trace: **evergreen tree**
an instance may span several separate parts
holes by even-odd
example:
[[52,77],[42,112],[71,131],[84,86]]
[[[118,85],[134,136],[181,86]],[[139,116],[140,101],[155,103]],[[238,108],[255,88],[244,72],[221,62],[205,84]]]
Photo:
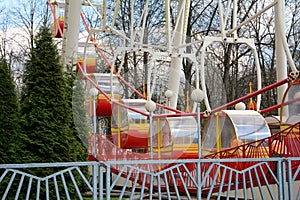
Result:
[[[19,140],[19,134],[20,130],[19,125],[19,107],[16,90],[14,85],[13,78],[6,61],[4,58],[0,58],[0,96],[1,94],[0,103],[0,135],[1,139],[0,146],[0,164],[10,164],[19,162],[19,153],[22,148],[22,145]],[[10,179],[8,176],[1,180],[0,189],[0,196],[3,196]],[[0,176],[3,176],[4,169],[0,169]],[[17,185],[15,188],[14,186],[10,189],[16,191]]]
[[69,88],[64,76],[64,72],[60,63],[56,45],[52,41],[50,30],[46,26],[42,26],[35,40],[35,46],[30,53],[30,58],[27,62],[23,79],[24,83],[21,99],[21,111],[23,122],[23,133],[28,137],[27,144],[28,155],[24,155],[25,161],[34,162],[59,162],[78,161],[77,152],[74,152],[74,145],[76,146],[77,141],[71,126],[72,122],[72,114],[70,106],[70,101],[69,94],[66,92]]
[[[81,143],[77,138],[78,136],[74,134],[74,129],[71,105],[71,99],[68,90],[70,87],[65,78],[63,69],[60,63],[59,57],[56,45],[53,43],[50,30],[47,26],[42,26],[35,38],[35,47],[31,50],[29,60],[27,60],[23,79],[24,85],[21,96],[21,108],[23,136],[22,138],[26,146],[22,156],[23,162],[33,163],[50,162],[48,163],[59,162],[65,162],[82,161],[87,159],[86,151]],[[54,173],[59,169],[44,169],[33,169],[29,172],[40,177],[44,177]],[[69,187],[69,195],[76,194],[75,189]],[[50,190],[50,196],[55,197],[55,190]],[[70,177],[64,177],[71,182]],[[80,188],[81,183],[77,183]],[[60,198],[65,199],[61,195]],[[41,194],[44,194],[43,190]]]
[[0,60],[0,97],[1,95],[0,102],[0,135],[1,139],[0,146],[0,164],[14,163],[18,160],[18,156],[16,153],[18,147],[19,147],[17,135],[19,131],[18,117],[18,113],[19,107],[15,87],[13,80],[12,75],[8,67],[6,60],[2,57]]
[[53,44],[51,34],[48,28],[43,26],[37,35],[35,41],[35,46],[30,53],[30,59],[27,61],[23,79],[24,83],[21,98],[21,112],[23,120],[23,133],[28,137],[26,150],[28,151],[23,157],[25,162],[52,162],[73,161],[71,155],[70,157],[72,138],[69,134],[70,130],[69,128],[70,120],[66,111],[68,107],[65,91],[66,84],[63,75],[63,71],[60,64],[56,46]]

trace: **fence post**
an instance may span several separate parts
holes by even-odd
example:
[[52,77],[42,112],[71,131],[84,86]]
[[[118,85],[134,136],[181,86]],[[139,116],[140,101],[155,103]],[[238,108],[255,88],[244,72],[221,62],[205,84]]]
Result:
[[99,169],[99,175],[98,173],[99,179],[98,178],[99,188],[99,199],[104,199],[103,196],[104,198],[103,194],[104,196],[103,189],[104,187],[103,186],[105,178],[104,180],[104,174],[103,165],[100,163],[98,167]]
[[200,102],[204,99],[204,95],[203,91],[199,89],[194,89],[191,95],[192,100],[197,104],[197,124],[198,142],[198,153],[197,172],[197,185],[198,183],[197,192],[197,199],[201,199],[202,192],[201,189],[201,169],[200,160],[202,156],[202,141],[201,128],[200,109]]
[[[291,179],[288,179],[288,190],[287,192],[287,187],[286,180],[287,182],[286,172],[287,172],[289,177],[291,176],[290,167],[290,162],[288,162],[288,168],[289,170],[287,171],[286,163],[285,159],[278,159],[276,165],[277,163],[278,184],[279,182],[278,198],[279,200],[292,199],[293,199],[293,196],[291,191],[292,189]],[[290,198],[287,197],[289,196]]]
[[[289,199],[292,199],[290,200],[294,199],[293,196],[293,183],[292,170],[292,166],[291,161],[289,158],[287,161],[287,166],[286,168],[288,176],[287,181],[288,183],[288,187]],[[284,185],[285,181],[285,180],[283,180],[282,182]]]
[[202,159],[198,158],[197,165],[197,185],[198,183],[197,192],[197,199],[201,199],[202,194],[201,185],[201,165],[200,160]]
[[97,198],[97,169],[98,163],[94,163],[92,169],[92,174],[93,190],[93,195],[92,193],[93,197],[93,200],[96,200]]
[[106,200],[110,200],[110,178],[111,180],[110,173],[110,165],[106,166]]

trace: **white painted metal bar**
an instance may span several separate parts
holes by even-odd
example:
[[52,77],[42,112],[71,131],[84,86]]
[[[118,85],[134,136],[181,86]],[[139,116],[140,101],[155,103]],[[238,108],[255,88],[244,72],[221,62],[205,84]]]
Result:
[[100,14],[103,14],[98,16],[100,17],[101,16],[100,20],[101,18],[103,22],[102,23],[103,26],[101,26],[105,29],[107,22],[106,12],[107,0],[103,0],[102,5],[102,9],[101,7],[102,13]]
[[180,43],[185,44],[186,42],[186,35],[188,22],[190,9],[190,0],[186,0],[184,12],[183,26],[182,35],[183,35],[182,38],[182,42]]
[[177,49],[178,46],[182,45],[182,40],[183,36],[182,35],[185,31],[183,30],[184,26],[184,20],[185,16],[183,16],[183,12],[186,7],[185,3],[189,3],[189,1],[179,0],[178,5],[179,5],[178,10],[178,14],[176,23],[175,27],[175,31],[172,39],[174,50],[173,48],[173,52],[175,52],[179,53],[178,57],[172,57],[171,60],[171,65],[169,69],[168,89],[172,91],[174,95],[170,98],[170,107],[176,110],[179,91],[180,80],[182,64],[182,58],[179,54],[183,53],[183,49]]
[[68,14],[68,18],[66,19],[73,19],[67,21],[68,25],[67,31],[63,33],[66,35],[66,40],[65,53],[66,51],[65,58],[65,65],[69,65],[72,66],[77,60],[77,51],[79,34],[80,24],[80,23],[81,2],[82,1],[69,1]]
[[70,197],[70,195],[68,189],[68,187],[63,173],[62,172],[61,177],[62,181],[65,193],[68,200],[72,199]]
[[46,200],[49,200],[50,199],[49,190],[50,192],[49,187],[49,182],[48,178],[45,182],[46,188]]
[[86,0],[88,4],[100,18],[100,20],[106,21],[105,20],[101,14],[102,13],[99,13],[97,9],[95,7],[91,2],[90,0]]
[[[139,28],[141,23],[142,22],[143,22],[142,27],[140,39],[140,44],[141,44],[145,43],[143,41],[145,32],[146,28],[145,30],[147,20],[148,12],[149,0],[146,0],[146,3],[142,12],[142,14],[136,27]],[[137,32],[135,30],[134,33],[134,37],[133,35],[134,39],[133,38],[134,42],[136,37]]]
[[113,28],[115,26],[116,20],[117,19],[120,6],[120,0],[117,0],[116,2],[116,6],[115,7],[113,19],[111,25]]
[[279,2],[277,0],[275,1],[269,5],[265,7],[265,8],[258,12],[254,15],[250,17],[244,21],[239,24],[239,25],[234,27],[231,29],[227,31],[226,32],[227,35],[231,34],[235,31],[242,27],[243,26],[247,24],[251,21],[256,18],[260,15],[262,14],[273,7]]
[[[32,183],[33,179],[31,177],[29,180],[26,196],[26,200],[28,200],[30,196],[31,186],[32,188]],[[59,199],[59,196],[58,197]]]
[[190,194],[186,185],[186,183],[183,177],[183,174],[180,170],[178,165],[176,168],[176,169],[179,177],[181,181],[181,183],[185,191],[188,198],[188,199],[192,199]]
[[[233,20],[232,20],[233,22],[232,27],[236,27],[237,25],[237,17],[238,5],[237,0],[233,0]],[[236,38],[237,36],[237,34],[236,29],[233,33],[233,37]]]
[[106,166],[106,200],[110,200],[111,194],[110,195],[111,189],[110,189],[111,187],[110,181],[111,173],[111,166]]
[[134,36],[133,38],[135,30],[134,27],[134,10],[135,0],[130,0],[131,5],[130,20],[130,48],[133,48],[134,46]]
[[[20,193],[23,183],[25,177],[24,173],[21,177],[21,180],[20,180],[17,192],[15,198],[18,199],[18,198],[20,194]],[[47,192],[47,188],[46,186],[46,190]],[[46,185],[47,187],[47,182]]]
[[225,26],[228,20],[229,12],[231,9],[230,9],[232,1],[230,0],[228,0],[227,5],[227,6],[224,16],[224,20]]
[[176,194],[177,198],[180,199],[180,195],[177,185],[173,170],[171,171],[170,172],[171,176],[174,186],[174,187]]
[[[37,181],[37,186],[36,191],[37,189],[36,193],[37,191],[36,196],[36,200],[39,200],[40,198],[40,194],[41,186],[40,188],[41,182],[41,181],[39,178]],[[68,199],[70,199],[69,197]]]
[[220,22],[220,27],[221,35],[222,37],[226,37],[225,28],[224,18],[223,11],[223,7],[222,0],[218,0],[218,7]]
[[144,173],[142,184],[141,192],[140,196],[140,200],[141,200],[145,199],[143,198],[144,196],[145,186],[147,175],[148,174]]
[[[133,171],[133,169],[132,167],[129,171],[128,173],[127,171],[127,176],[124,183],[124,186],[127,186],[130,178],[131,178],[131,175]],[[127,187],[123,187],[123,188],[120,194],[120,197],[124,196],[124,194],[126,190]]]
[[153,187],[154,179],[153,175],[150,175],[150,184],[149,188],[150,186],[149,191],[149,199],[152,200],[153,198]]
[[[281,42],[285,52],[285,55],[287,59],[288,63],[291,68],[292,71],[294,72],[298,71],[293,60],[293,58],[290,51],[286,36],[285,31],[286,30],[285,25],[285,17],[284,12],[281,11],[279,14],[280,16],[277,17],[275,23],[275,30],[277,30],[275,33],[279,35],[275,38],[281,38]],[[285,9],[283,8],[282,7],[282,3],[281,3],[277,5],[280,6],[280,9]],[[276,11],[278,10],[279,8]],[[280,41],[279,42],[280,44]]]
[[147,100],[150,100],[151,98],[151,94],[150,96],[151,92],[151,86],[150,88],[151,84],[151,76],[153,68],[152,65],[152,61],[151,64],[150,63],[147,67],[148,69],[147,80],[147,84],[146,82],[147,86],[146,90],[147,96]]
[[[68,172],[71,178],[71,180],[73,184],[73,185],[75,188],[77,194],[80,200],[82,200],[83,199],[77,183],[71,170],[68,171]],[[48,182],[48,179],[47,180]]]
[[130,199],[133,199],[136,187],[137,187],[137,185],[139,177],[140,171],[137,171],[135,175],[134,182],[132,186],[132,191],[131,192]]
[[111,32],[112,30],[112,33],[114,33],[120,36],[126,40],[129,41],[131,41],[131,39],[127,37],[124,33],[118,30],[117,30],[110,25],[106,25],[107,29],[108,27]]
[[16,172],[14,172],[10,179],[10,180],[3,195],[2,199],[6,199],[6,198],[11,187],[16,175]]
[[[284,80],[287,76],[287,63],[286,56],[284,48],[282,36],[283,38],[285,35],[285,27],[281,25],[285,22],[285,12],[284,14],[285,6],[285,0],[278,0],[278,2],[275,7],[275,47],[276,61],[277,81]],[[277,103],[281,103],[285,92],[287,88],[287,84],[285,84],[277,88]],[[282,111],[282,115],[284,116],[288,116],[288,111],[287,106],[285,106]],[[280,110],[277,111],[280,112]]]
[[[251,48],[254,55],[254,59],[256,68],[257,80],[257,90],[260,90],[262,88],[261,71],[259,59],[258,54],[255,47],[254,40],[251,41],[253,42],[246,44]],[[260,110],[261,100],[261,94],[257,95],[257,109]]]
[[[94,188],[93,191],[97,190],[99,188],[99,196],[98,194],[99,199],[103,199],[104,197],[104,184],[107,184],[105,183],[104,182],[104,177],[106,177],[104,170],[104,167],[100,165],[101,166],[95,165],[97,166],[92,166],[98,169],[95,171],[99,170],[98,175],[99,176],[95,177],[97,182],[98,179],[98,184],[99,186],[98,188],[96,184],[96,188],[94,185],[95,190]],[[93,192],[96,193],[96,199],[97,197],[97,192]],[[93,193],[93,198],[95,198],[94,195]]]
[[177,46],[182,44],[182,36],[183,30],[182,32],[183,27],[184,13],[183,15],[185,8],[185,0],[179,0],[178,2],[178,6],[179,5],[177,9],[178,11],[176,21],[174,28],[174,32],[171,39],[173,45],[173,49],[174,47],[176,48]]
[[[150,152],[150,159],[153,159],[153,111],[149,111],[149,144],[150,148],[149,146],[150,150],[149,150]],[[148,99],[149,101],[149,97],[147,97]]]
[[161,200],[161,196],[162,192],[161,188],[162,188],[160,175],[158,175],[157,177],[156,175],[157,181],[158,192],[159,200]]
[[[5,173],[5,180],[12,180],[23,175],[25,180],[29,177],[29,181],[23,181],[26,185],[21,184],[23,189],[27,189],[27,199],[29,199],[32,183],[37,183],[34,193],[39,195],[43,186],[53,191],[53,183],[57,194],[56,198],[60,198],[58,191],[63,191],[68,190],[68,186],[73,185],[79,181],[87,181],[85,175],[79,180],[70,170],[76,170],[82,173],[78,166],[88,167],[87,166],[95,167],[91,184],[102,184],[96,180],[103,180],[104,173],[96,173],[97,169],[100,167],[106,168],[106,195],[107,199],[111,199],[111,192],[115,186],[121,187],[120,191],[125,191],[120,193],[120,198],[124,198],[127,195],[136,197],[140,194],[140,200],[145,197],[156,198],[156,195],[166,195],[170,199],[175,197],[179,199],[185,196],[189,198],[193,198],[189,190],[190,182],[195,178],[196,174],[189,172],[186,165],[198,162],[202,165],[208,165],[201,174],[201,185],[193,185],[198,190],[202,188],[206,191],[207,199],[214,197],[219,198],[227,196],[227,198],[254,199],[276,199],[281,200],[293,197],[299,193],[299,187],[295,188],[293,184],[298,182],[300,167],[292,164],[299,162],[300,158],[264,158],[250,159],[245,158],[241,159],[208,159],[186,160],[118,160],[106,162],[93,163],[53,163],[14,165],[0,165],[1,168],[14,173]],[[21,171],[25,168],[48,167],[65,167],[67,168],[46,177],[37,177]],[[111,168],[115,168],[120,165],[123,165],[122,176],[127,175],[124,180],[124,184],[118,185],[110,182],[111,178]],[[153,171],[150,166],[162,164],[173,165],[160,171]],[[241,171],[234,168],[231,163],[238,163],[242,165],[250,165]],[[90,191],[97,194],[92,196],[92,200],[97,199],[98,190],[94,188]],[[138,184],[142,188],[140,193],[133,194]],[[129,181],[135,178],[135,183],[132,188],[128,187]],[[161,192],[157,192],[153,187],[161,186]],[[77,192],[77,199],[82,199],[82,195]],[[69,183],[65,177],[70,175],[71,179]],[[275,163],[278,171],[273,172]],[[59,181],[63,183],[62,185],[57,182],[57,177],[60,177]],[[176,186],[179,180],[182,184]],[[170,187],[175,192],[171,194]],[[121,181],[121,175],[117,180]],[[91,188],[90,182],[87,187]],[[8,185],[7,192],[11,186]],[[11,196],[10,192],[7,196]],[[163,184],[158,179],[164,182]],[[16,168],[16,170],[11,169]]]
[[167,174],[165,173],[163,173],[164,179],[165,184],[166,182],[166,188],[168,199],[171,199],[170,190],[168,182]]
[[151,60],[149,61],[154,64],[149,66],[153,67],[153,73],[152,77],[151,81],[152,79],[152,83],[151,85],[149,84],[147,88],[148,90],[148,87],[151,88],[150,93],[146,94],[149,95],[151,98],[153,94],[156,86],[156,81],[158,76],[157,75],[157,69],[158,67],[156,66],[156,62]]
[[171,19],[170,15],[171,17],[170,8],[170,0],[164,0],[165,14],[165,21],[166,25],[165,26],[167,27],[165,27],[167,42],[167,48],[170,53],[171,49]]
[[204,66],[205,60],[206,50],[207,46],[211,43],[209,40],[204,39],[204,41],[200,51],[200,74],[201,86],[202,90],[204,93],[204,101],[206,108],[206,109],[209,113],[211,110],[210,104],[208,98],[206,86],[205,81],[205,70]]
[[117,176],[110,186],[111,187],[107,189],[112,190],[115,185],[116,185],[119,178],[121,177],[122,173],[123,173],[127,172],[124,170],[126,170],[126,166],[123,166],[122,168],[118,170],[118,172]]
[[56,195],[59,200],[60,198],[59,191],[57,181],[57,179],[55,175],[53,178],[55,190]]
[[[205,80],[205,70],[204,63],[205,65],[206,48],[211,44],[214,42],[223,42],[223,39],[220,37],[205,37],[204,40],[202,47],[200,51],[200,74],[201,86],[205,96],[204,100],[207,110],[210,111],[211,109],[207,94],[207,92]],[[254,55],[256,69],[257,77],[257,90],[260,90],[262,86],[261,81],[262,83],[261,76],[261,70],[258,56],[253,39],[237,38],[226,38],[226,42],[229,43],[236,43],[234,44],[242,43],[247,45],[252,51]],[[257,95],[257,106],[259,109],[261,102],[261,95]]]

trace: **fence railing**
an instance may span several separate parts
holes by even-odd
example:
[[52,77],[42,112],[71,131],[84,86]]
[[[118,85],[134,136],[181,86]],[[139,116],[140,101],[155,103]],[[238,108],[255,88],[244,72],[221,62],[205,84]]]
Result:
[[1,199],[108,199],[115,197],[122,199],[208,199],[232,198],[249,199],[268,199],[289,200],[300,199],[300,168],[299,166],[300,158],[275,158],[253,159],[244,158],[246,159],[211,159],[189,160],[141,160],[127,161],[91,162],[57,163],[5,164],[0,165],[0,191]]

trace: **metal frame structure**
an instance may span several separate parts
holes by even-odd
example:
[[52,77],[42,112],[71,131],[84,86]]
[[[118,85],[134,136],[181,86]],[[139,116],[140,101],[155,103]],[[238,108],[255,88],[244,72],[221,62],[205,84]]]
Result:
[[[161,198],[163,194],[170,200],[173,194],[177,199],[181,199],[183,195],[190,199],[195,195],[199,199],[204,196],[209,199],[215,196],[220,199],[223,194],[227,197],[243,198],[282,199],[293,199],[294,192],[292,187],[293,183],[298,181],[299,167],[299,159],[287,158],[292,155],[299,156],[298,148],[293,152],[285,151],[286,158],[272,158],[272,138],[265,139],[266,141],[255,141],[266,150],[263,157],[258,145],[248,144],[209,155],[211,159],[177,160],[132,160],[146,158],[142,155],[136,154],[127,149],[121,149],[109,142],[107,138],[103,140],[103,135],[94,134],[90,142],[93,152],[99,151],[95,158],[101,162],[96,163],[84,164],[93,166],[92,174],[93,178],[92,184],[86,184],[92,193],[93,199],[101,199],[105,196],[103,190],[106,186],[106,198],[110,199],[112,190],[118,185],[118,181],[122,182],[122,188],[119,194],[121,200],[129,190],[129,197],[134,200],[137,190],[141,191],[138,198],[141,199],[147,195],[151,199],[155,197]],[[208,115],[229,105],[233,105],[246,99],[264,92],[272,87],[261,88],[260,70],[253,40],[237,38],[236,30],[243,25],[248,23],[270,8],[275,7],[276,15],[276,49],[278,82],[271,87],[283,85],[278,91],[280,101],[290,77],[287,78],[287,57],[294,74],[297,71],[290,56],[285,38],[283,20],[284,0],[276,0],[260,12],[238,25],[237,20],[237,0],[229,0],[224,13],[222,0],[218,0],[221,36],[206,38],[199,42],[203,42],[200,68],[196,67],[196,89],[199,89],[199,73],[201,69],[201,80],[202,88],[206,94],[204,71],[204,64],[205,48],[213,42],[245,43],[253,50],[256,63],[258,80],[258,91],[236,100],[213,110],[209,106],[207,94],[205,99]],[[169,97],[171,107],[174,112],[177,102],[181,65],[183,57],[195,58],[194,54],[184,53],[184,48],[190,44],[185,44],[185,35],[190,4],[190,0],[178,0],[178,15],[173,33],[170,29],[169,5],[171,0],[164,1],[166,10],[166,29],[167,47],[155,47],[164,50],[163,54],[171,58],[170,76],[168,88],[174,95]],[[77,43],[79,31],[79,17],[82,1],[66,1],[66,23],[64,33],[64,52],[65,64],[72,64],[76,61]],[[102,20],[101,30],[94,29],[89,31],[89,36],[98,31],[109,31],[120,36],[130,44],[126,47],[119,48],[119,52],[142,50],[150,53],[156,57],[156,53],[141,40],[136,42],[137,34],[131,20],[130,34],[127,36],[114,28],[120,1],[115,0],[113,19],[106,18],[105,12],[98,13]],[[23,179],[29,175],[8,169],[20,166],[2,165],[6,170],[0,177],[1,182],[11,171],[13,174],[3,196],[7,196],[15,176],[21,174],[22,180],[18,184],[21,192]],[[40,182],[45,181],[46,191],[50,190],[48,182],[50,178],[60,175],[67,195],[66,183],[63,181],[64,171],[45,178],[31,177],[38,181],[38,187],[36,191],[40,191]],[[197,102],[198,140],[198,158],[201,158],[201,135],[199,102]],[[147,0],[145,7],[137,23],[142,26],[141,34],[144,34],[149,0]],[[150,118],[150,135],[151,137],[152,118],[159,118],[163,115],[155,116],[150,110],[150,114],[135,110],[118,102],[113,102]],[[292,139],[286,138],[285,144],[298,142],[299,133],[292,128],[289,133],[285,132],[284,136],[292,135]],[[233,9],[233,20],[230,31],[225,29],[230,9]],[[86,80],[90,81],[106,97],[112,101],[115,101],[104,94],[100,87],[86,75]],[[135,0],[131,0],[131,19],[133,20]],[[182,113],[176,114],[171,113],[164,116],[174,116],[183,115]],[[276,197],[272,192],[272,186],[278,191]],[[86,5],[94,6],[90,0],[85,0]],[[102,11],[106,9],[106,0],[103,0]],[[56,164],[48,164],[43,167],[56,167]],[[85,65],[79,69],[85,75]],[[150,149],[152,149],[152,137],[149,138]],[[111,74],[115,73],[113,64],[111,68]],[[77,191],[78,196],[82,200],[81,192]],[[151,95],[150,86],[147,93]],[[75,180],[71,178],[76,189]],[[150,151],[151,159],[154,152]],[[260,103],[260,98],[258,98],[258,108]],[[70,170],[66,170],[70,175],[72,177]],[[57,179],[53,178],[55,186]],[[75,167],[79,163],[72,163]],[[86,178],[81,177],[86,183]],[[106,180],[104,185],[104,173]],[[284,183],[288,181],[288,187]]]
[[[5,189],[2,192],[2,199],[9,197],[14,197],[17,199],[24,195],[26,199],[51,199],[55,197],[50,196],[50,191],[55,191],[53,195],[57,198],[65,197],[68,199],[82,199],[88,197],[94,200],[106,198],[108,200],[113,197],[135,199],[187,199],[197,198],[216,199],[222,198],[263,199],[292,200],[299,199],[300,187],[299,178],[300,166],[294,168],[295,164],[300,162],[300,158],[244,159],[242,160],[234,159],[214,159],[178,160],[168,160],[160,161],[156,160],[146,161],[112,161],[108,162],[54,163],[18,164],[1,164],[0,168],[3,172],[0,177],[0,186]],[[39,177],[24,171],[37,169],[46,168],[57,169],[57,172],[44,177]],[[195,173],[187,170],[187,165],[198,163],[202,167],[201,175],[199,180],[195,179]],[[250,166],[241,170],[235,169],[232,164],[238,162]],[[170,166],[161,171],[157,172],[153,171],[152,167],[159,165],[166,165]],[[87,176],[83,171],[89,167],[93,173],[92,177]],[[121,170],[114,176],[112,172],[117,165]],[[17,184],[19,188],[15,191],[12,190],[12,184]],[[81,183],[85,183],[86,191],[79,187]],[[70,191],[71,187],[75,188],[75,193],[71,195]],[[141,177],[143,181],[139,183],[137,177]],[[191,185],[195,186],[193,190],[189,189]],[[273,167],[276,166],[276,170],[272,172]],[[117,183],[122,183],[122,187]]]
[[[276,48],[277,82],[287,77],[287,60],[293,72],[297,71],[290,54],[285,36],[284,19],[284,12],[285,0],[276,0],[268,5],[263,9],[253,16],[237,25],[237,0],[229,0],[223,9],[224,3],[220,0],[218,0],[218,7],[220,23],[220,35],[210,38],[205,38],[201,42],[205,43],[201,49],[201,57],[200,68],[196,68],[196,79],[201,80],[201,86],[205,94],[205,102],[208,114],[211,110],[206,92],[204,67],[205,48],[213,42],[245,43],[251,48],[254,54],[257,71],[257,78],[258,90],[261,89],[261,76],[258,58],[252,39],[243,39],[237,37],[236,30],[270,9],[275,7],[275,22]],[[171,108],[175,109],[177,104],[181,66],[182,66],[182,55],[186,46],[191,44],[185,44],[185,34],[187,26],[187,21],[189,14],[190,0],[178,0],[178,14],[175,25],[174,30],[171,30],[170,5],[170,0],[164,1],[165,9],[165,17],[166,23],[165,32],[167,40],[167,47],[157,47],[165,50],[168,54],[173,55],[171,58],[171,65],[169,73],[168,89],[172,91],[173,95],[169,99]],[[117,13],[120,6],[120,1],[116,0],[114,5],[107,12],[114,12],[111,20],[106,17],[106,8],[107,0],[103,0],[102,5],[95,5],[91,0],[87,0],[83,3],[92,7],[102,20],[100,30],[89,30],[93,33],[100,31],[109,31],[120,36],[130,43],[126,50],[130,51],[135,49],[148,49],[147,44],[144,44],[142,40],[136,42],[137,34],[133,25],[133,16],[131,19],[130,35],[129,37],[120,31],[115,29],[114,25],[118,16]],[[80,7],[83,2],[79,1],[72,1],[66,0],[65,24],[64,45],[63,55],[67,65],[76,62],[76,48],[79,30],[79,19]],[[145,27],[145,19],[148,14],[149,1],[147,0],[143,11],[137,23],[141,28],[140,32],[144,37]],[[287,86],[286,84],[278,88],[278,102],[281,102],[282,96]],[[232,9],[232,24],[229,24],[230,29],[226,31],[229,21],[228,14]],[[131,0],[131,16],[134,15],[135,0]],[[100,6],[103,13],[99,13],[94,6]],[[259,108],[261,99],[259,94],[257,101],[257,107]],[[199,89],[199,81],[196,80],[196,88]],[[197,78],[200,70],[201,77]]]

